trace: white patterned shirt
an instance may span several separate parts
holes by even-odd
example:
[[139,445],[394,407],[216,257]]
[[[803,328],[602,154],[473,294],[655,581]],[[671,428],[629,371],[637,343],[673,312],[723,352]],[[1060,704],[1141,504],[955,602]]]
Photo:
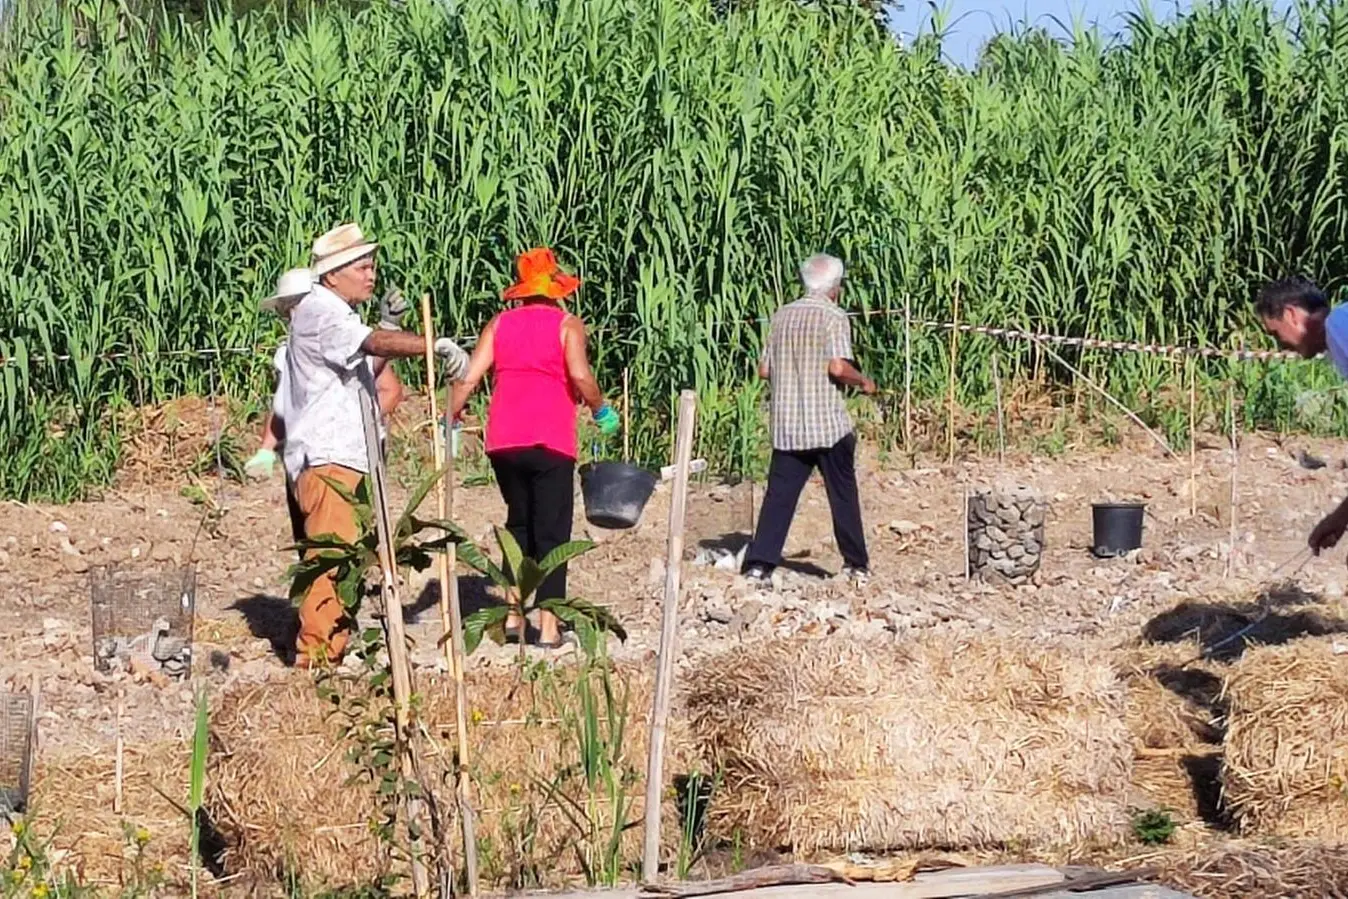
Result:
[[771,389],[771,424],[773,449],[784,451],[800,451],[830,448],[854,430],[841,390],[829,378],[828,365],[832,359],[852,358],[851,325],[846,313],[834,302],[825,298],[807,296],[783,307],[773,316],[763,360],[767,365]]
[[360,348],[372,332],[349,304],[322,285],[317,285],[292,311],[283,380],[287,394],[282,401],[285,412],[287,471],[293,458],[297,471],[325,464],[336,464],[365,474],[369,468],[360,403],[364,392],[374,393],[366,353]]

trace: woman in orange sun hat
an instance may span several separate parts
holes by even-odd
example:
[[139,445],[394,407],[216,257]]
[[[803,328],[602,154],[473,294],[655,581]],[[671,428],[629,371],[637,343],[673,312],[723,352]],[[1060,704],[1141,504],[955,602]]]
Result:
[[[579,401],[588,406],[601,431],[607,435],[617,432],[620,418],[604,399],[588,360],[584,322],[561,306],[580,287],[581,279],[561,270],[551,249],[534,247],[516,259],[517,281],[503,292],[503,299],[516,304],[495,316],[481,332],[464,378],[455,384],[448,413],[452,422],[460,417],[470,396],[489,372],[493,375],[493,389],[486,420],[485,448],[507,507],[506,527],[519,544],[525,556],[537,560],[571,539],[574,497],[574,473],[577,456],[576,407]],[[539,601],[566,597],[566,570],[564,566],[545,579],[538,591]],[[557,647],[561,641],[558,619],[550,612],[539,613],[539,645]],[[525,623],[515,610],[506,621],[507,636],[523,640]]]

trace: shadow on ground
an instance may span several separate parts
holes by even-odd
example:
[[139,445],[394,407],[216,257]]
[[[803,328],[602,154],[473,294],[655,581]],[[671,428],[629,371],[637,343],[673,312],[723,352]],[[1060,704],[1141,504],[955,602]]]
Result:
[[[752,535],[744,532],[729,532],[716,537],[704,539],[698,542],[699,549],[720,553],[727,552],[736,556],[751,543]],[[835,574],[810,561],[810,551],[804,550],[783,558],[779,565],[782,569],[792,571],[803,576],[824,579],[830,578]]]
[[298,620],[295,608],[289,599],[268,594],[254,594],[237,601],[229,607],[243,616],[251,634],[255,638],[268,640],[278,658],[287,664],[293,663],[295,638],[298,632]]
[[1230,663],[1241,657],[1249,645],[1281,645],[1302,637],[1348,633],[1348,620],[1303,607],[1319,603],[1320,597],[1290,584],[1267,589],[1256,601],[1247,603],[1187,601],[1152,618],[1142,629],[1143,639],[1155,643],[1175,643],[1196,640],[1202,648],[1204,659]]

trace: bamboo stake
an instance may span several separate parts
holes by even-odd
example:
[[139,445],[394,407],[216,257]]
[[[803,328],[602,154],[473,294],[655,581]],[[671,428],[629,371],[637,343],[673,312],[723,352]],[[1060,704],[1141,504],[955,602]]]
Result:
[[999,447],[999,463],[1005,465],[1005,450],[1006,446],[1000,376],[999,377],[998,354],[995,350],[991,360],[992,374],[994,383]]
[[904,301],[905,324],[904,329],[904,362],[905,366],[904,385],[904,448],[912,457],[912,399],[911,395],[912,375],[911,328],[911,298],[909,294],[905,294]]
[[1149,427],[1130,409],[1093,380],[1067,361],[1041,340],[1032,337],[1036,346],[1049,355],[1075,375],[1077,379],[1076,384],[1084,383],[1121,411],[1145,432],[1174,460],[1179,458],[1166,440]]
[[960,294],[960,287],[958,279],[954,285],[952,321],[954,325],[951,330],[950,337],[949,391],[948,404],[948,463],[953,464],[955,456],[955,419],[957,360],[957,337],[959,332]]
[[[374,398],[376,393],[367,368],[362,366],[366,388],[360,399],[369,470],[370,492],[375,517],[389,659],[395,700],[398,753],[404,781],[418,782],[410,722],[412,686],[404,619],[396,581],[396,562],[392,522],[384,476],[384,462],[380,447]],[[418,897],[429,896],[430,886],[419,838],[412,835],[425,832],[425,801],[416,796],[406,795],[404,801],[410,848],[411,870],[414,894]]]
[[1196,429],[1197,425],[1196,408],[1196,364],[1190,359],[1189,368],[1189,460],[1190,474],[1189,481],[1190,503],[1190,518],[1195,517],[1197,510],[1196,487]]
[[663,780],[664,738],[669,714],[674,661],[689,475],[696,415],[696,394],[689,389],[680,393],[674,464],[676,469],[670,513],[661,637],[657,661],[657,674],[651,721],[644,810],[643,880],[649,884],[659,876],[660,822],[660,800]]
[[123,800],[124,770],[124,742],[121,728],[123,713],[123,700],[119,697],[116,707],[115,728],[115,756],[113,812],[118,815],[122,812]]
[[624,421],[623,426],[623,458],[625,463],[630,462],[631,456],[630,436],[631,432],[629,377],[630,371],[628,367],[624,367],[622,375],[622,388],[623,396],[622,400]]
[[1238,520],[1237,510],[1238,498],[1238,441],[1234,399],[1234,387],[1228,387],[1228,411],[1230,431],[1230,442],[1232,454],[1230,476],[1230,523],[1228,552],[1223,577],[1227,577],[1232,573],[1236,547]]
[[[456,546],[450,544],[438,559],[443,653],[455,687],[456,761],[456,793],[464,847],[464,865],[468,896],[476,896],[478,888],[478,863],[475,833],[475,817],[470,794],[468,731],[463,633],[456,572]],[[426,375],[432,425],[433,458],[436,470],[443,472],[437,483],[437,514],[441,520],[452,519],[454,464],[452,452],[447,461],[443,437],[438,426],[433,325],[429,293],[422,296],[422,318],[426,344]]]

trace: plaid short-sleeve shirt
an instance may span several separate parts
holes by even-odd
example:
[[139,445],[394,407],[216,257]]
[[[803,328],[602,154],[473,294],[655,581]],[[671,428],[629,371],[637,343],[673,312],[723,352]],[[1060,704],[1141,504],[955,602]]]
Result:
[[852,358],[851,329],[847,315],[837,304],[825,298],[805,297],[783,307],[773,316],[764,357],[771,386],[771,425],[774,450],[801,451],[831,447],[852,432],[853,425],[846,409],[842,392],[828,376],[828,364],[834,358]]

